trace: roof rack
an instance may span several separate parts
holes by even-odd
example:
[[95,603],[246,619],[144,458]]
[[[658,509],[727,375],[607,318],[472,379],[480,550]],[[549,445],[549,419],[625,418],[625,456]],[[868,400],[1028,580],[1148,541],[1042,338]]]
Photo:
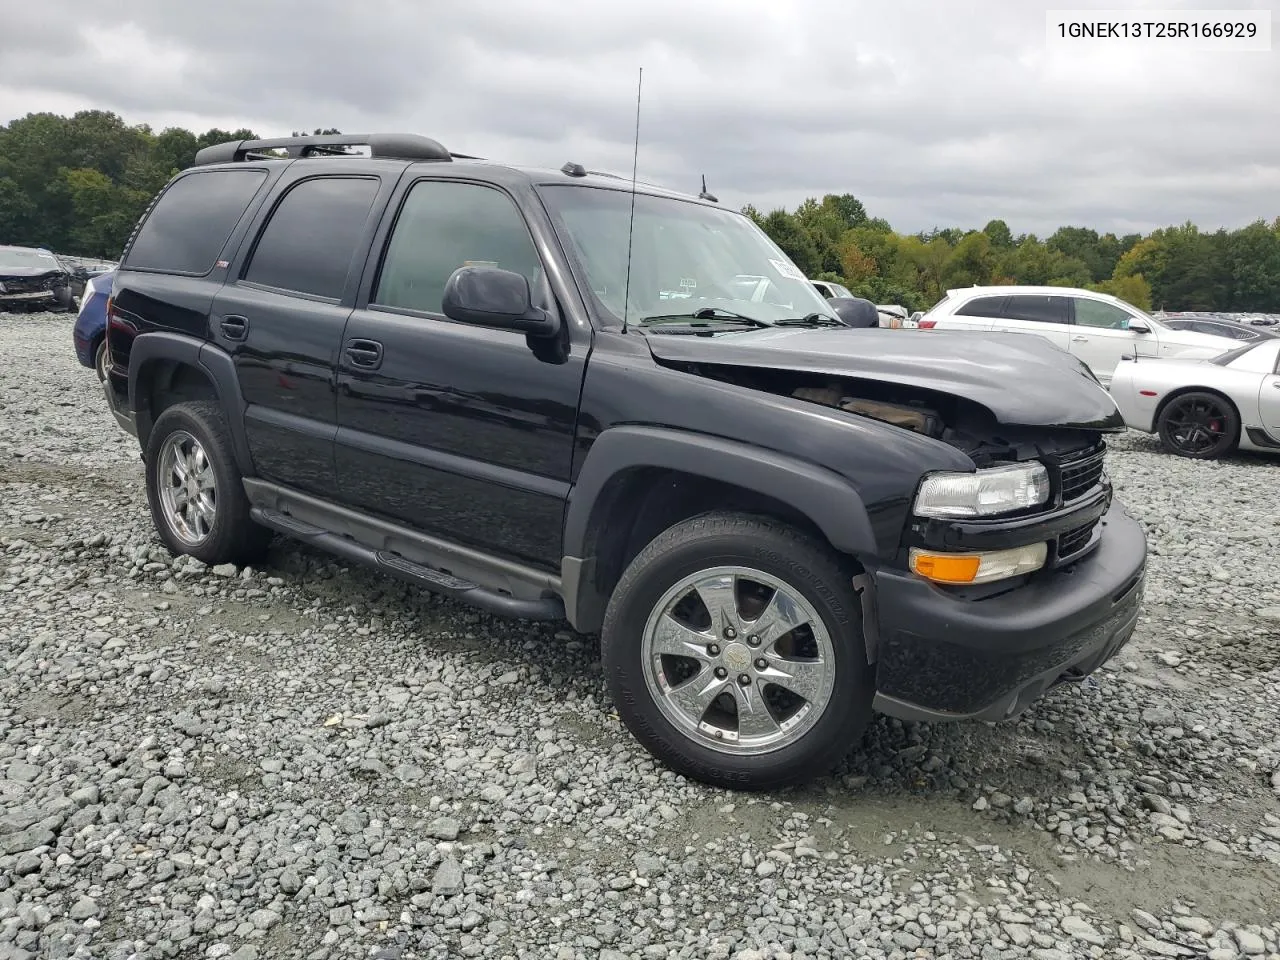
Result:
[[200,165],[274,158],[264,152],[282,149],[288,158],[301,158],[316,155],[347,155],[346,151],[340,148],[352,146],[369,146],[370,157],[384,159],[450,161],[454,156],[439,142],[423,136],[411,134],[351,134],[343,135],[293,137],[273,139],[228,141],[203,148],[195,156],[194,165]]

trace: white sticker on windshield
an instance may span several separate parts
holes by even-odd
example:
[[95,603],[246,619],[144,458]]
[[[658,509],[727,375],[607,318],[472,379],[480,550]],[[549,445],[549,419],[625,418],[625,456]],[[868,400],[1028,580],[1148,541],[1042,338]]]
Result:
[[785,261],[779,260],[771,259],[769,261],[781,276],[792,279],[804,281],[806,278],[795,265]]

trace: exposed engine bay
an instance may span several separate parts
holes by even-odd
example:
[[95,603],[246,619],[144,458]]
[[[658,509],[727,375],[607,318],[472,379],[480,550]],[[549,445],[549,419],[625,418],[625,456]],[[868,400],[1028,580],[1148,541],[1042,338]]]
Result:
[[1058,455],[1097,443],[1100,435],[1097,431],[1037,426],[1031,427],[999,423],[989,409],[969,399],[941,392],[870,380],[749,367],[698,364],[687,367],[689,373],[826,406],[931,437],[954,446],[972,458],[978,468],[998,463]]

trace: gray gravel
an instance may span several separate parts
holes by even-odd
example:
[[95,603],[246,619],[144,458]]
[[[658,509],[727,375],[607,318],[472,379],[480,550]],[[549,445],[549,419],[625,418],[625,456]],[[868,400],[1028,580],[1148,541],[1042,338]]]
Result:
[[214,568],[168,554],[151,531],[136,446],[107,415],[94,374],[74,361],[68,316],[0,317],[0,837],[0,958],[534,958],[806,960],[821,958],[1280,958],[1280,458],[1202,464],[1174,459],[1137,434],[1115,439],[1111,470],[1122,495],[1149,528],[1154,556],[1146,610],[1134,644],[1092,682],[1060,689],[1011,725],[906,725],[881,718],[834,778],[768,797],[736,795],[687,782],[653,763],[621,726],[602,688],[596,642],[554,626],[499,621],[280,541],[262,569]]

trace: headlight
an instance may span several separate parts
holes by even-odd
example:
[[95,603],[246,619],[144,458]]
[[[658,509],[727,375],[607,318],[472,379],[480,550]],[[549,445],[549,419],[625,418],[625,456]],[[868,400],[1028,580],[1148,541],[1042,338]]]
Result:
[[1046,503],[1049,496],[1049,483],[1047,471],[1041,463],[1029,462],[989,468],[970,473],[938,473],[927,476],[921,486],[914,505],[915,514],[923,517],[946,518],[982,518],[1019,511]]

